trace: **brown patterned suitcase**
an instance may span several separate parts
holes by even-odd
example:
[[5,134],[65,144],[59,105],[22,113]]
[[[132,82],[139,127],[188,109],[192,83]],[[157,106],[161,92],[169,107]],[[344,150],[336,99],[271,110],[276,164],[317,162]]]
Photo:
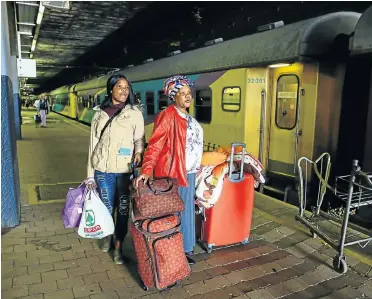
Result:
[[153,287],[159,290],[165,290],[175,285],[181,280],[186,278],[191,274],[191,270],[184,252],[182,235],[180,231],[180,216],[177,214],[142,220],[137,220],[132,213],[132,220],[129,225],[130,234],[132,235],[135,250],[138,262],[138,270],[142,281],[143,287],[146,291]]

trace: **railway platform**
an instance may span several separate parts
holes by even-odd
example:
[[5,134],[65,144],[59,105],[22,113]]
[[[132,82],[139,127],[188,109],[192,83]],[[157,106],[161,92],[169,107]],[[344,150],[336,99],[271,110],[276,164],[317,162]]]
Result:
[[253,298],[294,298],[372,298],[372,249],[368,246],[361,250],[354,246],[346,251],[349,269],[345,275],[333,270],[332,261],[337,252],[317,239],[313,239],[307,229],[295,220],[296,208],[256,192],[251,238],[249,244],[216,249],[210,255],[197,246],[194,257],[197,262],[192,268],[192,275],[178,286],[166,292],[151,291],[146,293],[139,285],[135,256],[130,236],[126,238],[123,250],[127,262],[123,265],[114,265],[110,253],[101,253],[97,241],[80,238],[75,229],[65,229],[60,218],[67,187],[78,185],[85,177],[90,128],[54,113],[48,115],[47,128],[36,128],[33,119],[34,110],[22,111],[22,130],[23,140],[18,141],[17,145],[21,190],[21,223],[18,227],[2,231],[1,247],[2,251],[2,298],[62,299],[83,298],[97,299],[102,298]]

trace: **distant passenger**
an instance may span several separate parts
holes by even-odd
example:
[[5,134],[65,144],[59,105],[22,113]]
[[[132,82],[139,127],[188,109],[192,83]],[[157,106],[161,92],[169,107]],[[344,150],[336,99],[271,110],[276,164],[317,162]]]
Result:
[[[107,92],[108,96],[100,105],[93,108],[96,112],[91,123],[91,135],[88,162],[88,177],[85,181],[89,188],[95,188],[98,184],[98,189],[102,200],[105,205],[112,214],[116,207],[116,213],[114,263],[119,264],[123,264],[122,249],[122,244],[127,233],[127,228],[130,204],[131,166],[132,162],[138,165],[141,162],[144,151],[144,119],[142,114],[135,103],[135,98],[130,81],[123,75],[117,74],[110,77],[107,82]],[[104,239],[102,251],[107,253],[111,247],[112,235]]]
[[137,179],[135,184],[137,187],[142,179],[146,183],[150,177],[169,177],[178,179],[180,185],[179,194],[183,201],[185,206],[184,210],[181,214],[181,230],[183,237],[184,250],[190,265],[195,263],[191,256],[196,243],[195,230],[195,209],[194,205],[195,193],[195,185],[196,173],[200,168],[203,151],[203,130],[200,124],[186,111],[191,105],[193,100],[192,91],[193,82],[185,76],[174,76],[165,80],[163,88],[164,94],[170,98],[174,104],[161,111],[155,120],[153,133],[148,143],[148,147],[144,157],[141,174]]
[[42,128],[46,128],[46,116],[49,112],[49,104],[46,95],[42,94],[40,97],[40,100],[38,104],[35,101],[36,110],[37,108],[39,115],[40,113],[41,121],[41,126]]

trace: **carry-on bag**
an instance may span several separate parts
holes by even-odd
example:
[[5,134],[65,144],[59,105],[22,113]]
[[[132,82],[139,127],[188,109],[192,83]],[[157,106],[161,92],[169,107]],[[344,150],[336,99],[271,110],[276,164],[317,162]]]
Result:
[[34,119],[37,124],[41,123],[41,116],[39,114],[35,114],[34,117]]
[[184,207],[183,202],[178,193],[178,180],[174,179],[166,178],[156,179],[149,181],[145,184],[139,182],[137,189],[134,196],[134,200],[136,204],[138,211],[142,218],[158,217],[183,211]]
[[68,192],[67,192],[65,205],[62,211],[62,217],[64,224],[65,228],[71,228],[78,227],[80,223],[81,217],[83,212],[83,208],[85,196],[88,189],[83,182],[76,188],[69,188]]
[[242,151],[241,155],[244,157],[246,150],[246,145],[243,143],[232,143],[229,171],[224,180],[222,190],[218,200],[213,207],[206,209],[202,207],[203,217],[201,228],[201,240],[210,254],[214,246],[220,246],[238,243],[244,244],[248,242],[250,234],[253,210],[254,196],[254,179],[252,175],[243,173],[244,163],[239,162],[240,168],[238,172],[233,173],[234,153],[236,146],[242,146]]
[[130,233],[133,239],[134,247],[138,262],[138,269],[142,282],[142,286],[146,291],[153,287],[159,290],[165,290],[172,286],[176,285],[179,281],[186,278],[191,274],[191,270],[184,252],[183,241],[182,235],[180,231],[180,218],[179,214],[170,215],[137,221],[135,217],[139,215],[134,204],[132,212],[132,220],[129,225]]

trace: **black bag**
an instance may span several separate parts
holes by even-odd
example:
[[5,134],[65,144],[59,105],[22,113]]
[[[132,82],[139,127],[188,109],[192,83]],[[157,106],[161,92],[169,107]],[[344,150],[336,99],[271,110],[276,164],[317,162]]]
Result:
[[35,114],[34,117],[35,122],[37,123],[41,123],[41,116],[39,114]]
[[45,101],[40,101],[40,110],[47,110],[48,109],[47,104],[47,102]]

